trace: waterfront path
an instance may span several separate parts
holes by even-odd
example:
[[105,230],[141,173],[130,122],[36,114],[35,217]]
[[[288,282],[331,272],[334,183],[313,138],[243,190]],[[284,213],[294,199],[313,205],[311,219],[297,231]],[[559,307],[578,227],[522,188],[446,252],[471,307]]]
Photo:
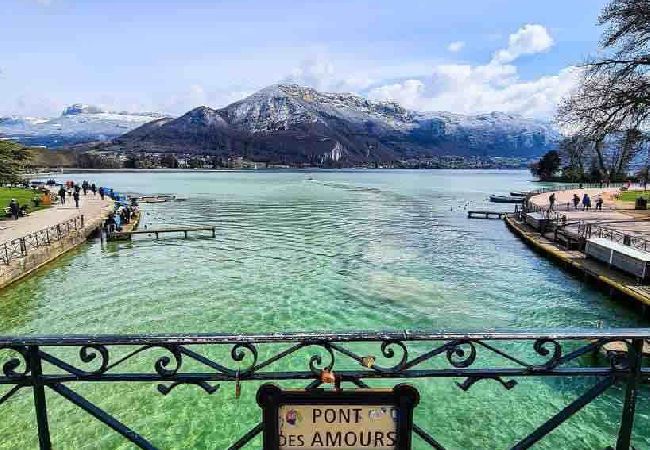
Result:
[[80,207],[76,208],[74,202],[71,198],[67,200],[65,205],[57,204],[45,209],[39,210],[17,220],[6,220],[0,221],[0,243],[23,237],[34,232],[60,223],[77,216],[83,214],[86,221],[89,223],[101,217],[112,202],[107,196],[104,200],[101,200],[99,195],[93,196],[91,192],[85,196],[81,192],[80,199]]
[[[566,228],[573,231],[577,230],[577,225],[579,221],[597,226],[613,229],[622,233],[650,239],[650,211],[634,211],[634,202],[620,202],[615,198],[620,188],[596,188],[592,189],[579,189],[555,192],[557,210],[567,218],[567,222],[574,223]],[[575,193],[581,198],[586,192],[592,200],[592,209],[583,212],[581,203],[577,209],[573,209],[572,198]],[[548,199],[551,193],[548,192],[533,196],[529,200],[532,204],[544,208],[548,208]],[[600,196],[603,200],[603,211],[595,210],[595,200]],[[571,204],[568,210],[566,204]]]
[[[581,239],[580,225],[590,224],[593,233],[599,226],[625,234],[650,240],[650,211],[634,211],[634,202],[622,202],[617,199],[619,188],[590,188],[561,191],[555,191],[556,202],[554,210],[566,217],[566,225],[562,228],[577,239]],[[633,276],[623,273],[600,262],[586,257],[582,250],[566,248],[564,243],[551,232],[543,235],[528,225],[517,220],[515,215],[508,215],[505,220],[509,228],[535,249],[573,272],[580,274],[594,283],[603,287],[611,294],[633,299],[642,304],[645,312],[650,306],[650,286],[644,284]],[[548,210],[551,191],[529,197],[529,203],[543,209]],[[572,202],[574,194],[582,198],[585,193],[590,196],[592,206],[591,210],[582,210],[582,203],[575,209]],[[604,201],[602,210],[595,210],[595,201],[600,196]]]

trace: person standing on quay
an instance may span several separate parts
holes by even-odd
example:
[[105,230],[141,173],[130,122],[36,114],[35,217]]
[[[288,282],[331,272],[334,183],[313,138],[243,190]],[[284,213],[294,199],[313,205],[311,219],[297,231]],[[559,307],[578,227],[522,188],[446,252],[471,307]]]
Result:
[[93,196],[96,196],[97,192],[97,188],[95,183],[92,183],[91,188],[90,188],[93,193]]
[[582,200],[583,208],[583,210],[589,210],[591,206],[591,200],[587,193],[585,193]]
[[577,209],[580,202],[580,197],[576,194],[574,192],[573,199],[574,209],[578,210]]
[[99,193],[101,200],[104,200],[105,192],[103,187],[99,187]]
[[555,198],[555,193],[552,193],[549,197],[549,211],[553,211],[553,209],[556,197]]
[[62,185],[58,192],[59,197],[62,205],[65,204],[66,191],[64,187]]
[[19,218],[20,211],[20,208],[18,203],[15,199],[11,199],[10,203],[9,204],[10,212],[15,221]]
[[79,201],[80,197],[79,192],[78,190],[75,190],[73,194],[73,198],[75,202],[76,208],[79,208]]
[[88,183],[85,179],[82,184],[82,189],[85,197],[87,195],[88,185]]

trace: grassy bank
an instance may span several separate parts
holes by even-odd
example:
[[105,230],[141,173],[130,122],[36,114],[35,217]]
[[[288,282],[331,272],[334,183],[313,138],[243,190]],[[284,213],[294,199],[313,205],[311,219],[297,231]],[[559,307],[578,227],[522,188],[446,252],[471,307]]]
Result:
[[41,203],[37,208],[32,200],[35,197],[41,197],[41,192],[32,189],[20,188],[12,188],[0,187],[0,220],[5,218],[4,215],[4,208],[9,206],[11,199],[16,199],[20,205],[28,205],[30,213],[31,212],[48,207],[48,205],[44,205]]
[[625,202],[633,202],[639,197],[645,198],[645,199],[650,201],[650,191],[637,191],[634,190],[630,191],[624,191],[620,193],[618,199]]

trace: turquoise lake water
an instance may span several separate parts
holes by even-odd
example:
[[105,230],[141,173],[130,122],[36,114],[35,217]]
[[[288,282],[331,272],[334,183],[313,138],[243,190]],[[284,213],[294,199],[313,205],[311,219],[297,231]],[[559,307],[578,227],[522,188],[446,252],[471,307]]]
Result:
[[[300,171],[292,172],[218,172],[70,174],[60,179],[91,180],[123,192],[174,194],[187,197],[187,201],[144,205],[142,227],[215,224],[218,236],[186,239],[138,237],[131,242],[107,243],[92,241],[0,294],[0,334],[227,332],[417,329],[476,330],[490,328],[595,327],[600,320],[607,327],[649,325],[637,312],[570,276],[529,249],[497,220],[467,220],[467,208],[512,209],[512,205],[487,204],[489,194],[534,188],[526,171]],[[484,380],[465,393],[450,378],[415,382],[423,399],[416,412],[416,421],[449,449],[485,449],[508,448],[594,384],[592,380],[528,379],[509,392],[496,383]],[[234,400],[234,387],[226,383],[212,396],[193,386],[180,386],[165,398],[150,384],[105,384],[91,386],[78,384],[70,386],[163,448],[223,449],[260,420],[254,397],[257,385],[245,383],[240,400]],[[621,407],[621,389],[613,388],[534,448],[591,449],[614,444]],[[134,448],[115,433],[52,393],[48,393],[52,438],[56,449]],[[37,448],[31,393],[27,389],[0,407],[0,449]],[[649,448],[647,393],[643,391],[636,429],[636,447]],[[306,351],[276,367],[304,369],[311,353]],[[151,370],[154,357],[138,362]],[[532,348],[513,348],[531,357]],[[414,448],[427,448],[417,440]]]

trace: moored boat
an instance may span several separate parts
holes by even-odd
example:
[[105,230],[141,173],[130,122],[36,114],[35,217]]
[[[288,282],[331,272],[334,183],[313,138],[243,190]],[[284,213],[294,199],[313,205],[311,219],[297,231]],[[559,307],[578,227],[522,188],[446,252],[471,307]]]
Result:
[[521,203],[526,199],[523,197],[514,196],[498,195],[490,195],[490,201],[494,203]]

